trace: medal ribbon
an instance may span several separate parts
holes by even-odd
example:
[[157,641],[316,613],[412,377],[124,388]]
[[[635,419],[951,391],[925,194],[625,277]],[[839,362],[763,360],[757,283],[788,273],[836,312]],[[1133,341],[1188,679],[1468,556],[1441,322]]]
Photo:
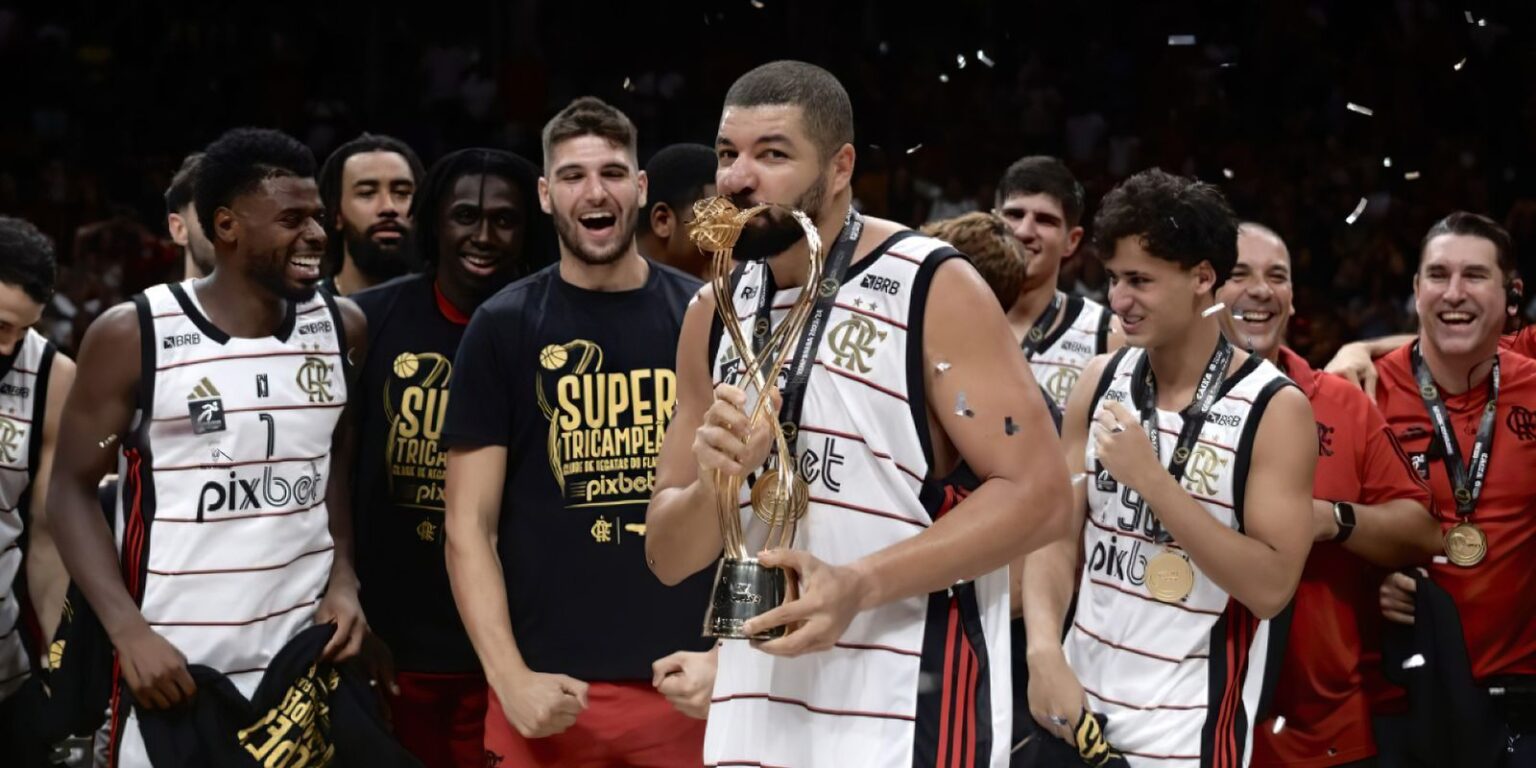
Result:
[[1482,491],[1491,457],[1491,447],[1496,419],[1496,407],[1500,384],[1499,359],[1495,356],[1489,378],[1487,403],[1477,431],[1469,465],[1463,463],[1460,450],[1447,409],[1432,376],[1419,351],[1419,345],[1416,341],[1410,351],[1411,361],[1423,401],[1442,449],[1441,458],[1449,477],[1458,516],[1465,520],[1471,516]]
[[1039,345],[1054,322],[1064,303],[1062,294],[1058,292],[1053,295],[1049,305],[1027,333],[1020,345],[1026,360],[1031,360],[1038,350]]

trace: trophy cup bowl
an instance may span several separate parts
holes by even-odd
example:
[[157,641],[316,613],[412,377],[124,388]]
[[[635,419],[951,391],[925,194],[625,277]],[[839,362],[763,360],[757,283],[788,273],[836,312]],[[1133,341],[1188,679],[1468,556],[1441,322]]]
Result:
[[[783,427],[765,408],[770,399],[764,395],[785,368],[810,315],[820,282],[824,258],[819,231],[803,212],[791,210],[790,215],[800,224],[807,238],[810,268],[806,286],[778,327],[754,349],[740,329],[730,282],[733,250],[743,228],[752,217],[775,206],[763,204],[740,210],[725,196],[698,201],[689,235],[700,249],[713,255],[712,285],[718,314],[742,361],[742,387],[757,396],[749,408],[749,424],[765,419],[773,437],[777,468],[761,471],[750,498],[757,518],[768,530],[762,549],[787,548],[793,544],[797,524],[808,508],[808,487],[793,469],[795,465]],[[743,477],[715,472],[716,504],[723,545],[710,602],[704,618],[703,635],[714,638],[765,640],[785,636],[789,628],[781,625],[749,636],[742,630],[744,624],[793,598],[796,585],[791,571],[763,566],[748,550],[740,499]]]

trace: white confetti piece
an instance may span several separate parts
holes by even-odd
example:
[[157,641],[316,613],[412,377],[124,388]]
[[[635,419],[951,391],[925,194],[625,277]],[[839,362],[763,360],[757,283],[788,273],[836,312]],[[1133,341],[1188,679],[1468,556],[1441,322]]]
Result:
[[939,81],[942,83],[949,83],[949,75],[942,73],[939,76]]
[[762,9],[765,7],[765,3],[760,0],[750,0],[752,6],[756,9]]
[[1374,112],[1372,109],[1349,101],[1346,106],[1348,110],[1367,116],[1373,116]]
[[1208,318],[1216,314],[1227,307],[1223,302],[1219,302],[1202,311],[1202,318]]
[[1402,669],[1413,669],[1425,666],[1426,660],[1422,654],[1414,654],[1402,663]]
[[1274,722],[1272,729],[1272,734],[1279,734],[1283,729],[1285,725],[1285,720],[1284,716],[1277,716]]
[[978,49],[976,53],[976,57],[978,61],[990,68],[995,67],[995,62],[987,56],[983,49]]
[[957,54],[956,57],[957,69],[964,69],[967,65],[967,58],[962,54]]
[[1390,156],[1384,158],[1382,163],[1383,167],[1388,168],[1392,168],[1392,160]]
[[1233,170],[1229,168],[1223,168],[1222,172],[1224,177],[1229,180],[1235,177]]
[[623,80],[622,89],[626,91],[632,91],[633,87],[631,79],[627,77]]
[[1405,173],[1404,174],[1404,179],[1410,181],[1418,180],[1421,175],[1419,171],[1410,171]]
[[938,361],[935,366],[938,373],[942,375],[952,368],[952,364],[946,361]]
[[1179,35],[1169,35],[1167,39],[1168,46],[1191,46],[1196,45],[1197,39],[1195,35],[1187,35],[1181,34]]
[[1459,71],[1463,68],[1466,63],[1467,59],[1464,57],[1453,66],[1453,71]]
[[1362,197],[1359,201],[1354,209],[1346,218],[1346,223],[1352,225],[1356,222],[1366,209],[1368,202],[1366,198]]
[[906,154],[910,155],[918,151],[923,147],[923,143],[919,143],[905,150]]

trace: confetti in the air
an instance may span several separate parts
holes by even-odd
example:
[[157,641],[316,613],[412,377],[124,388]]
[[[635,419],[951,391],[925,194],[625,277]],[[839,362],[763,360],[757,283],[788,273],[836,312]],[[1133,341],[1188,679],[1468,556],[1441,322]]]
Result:
[[1192,46],[1196,44],[1196,35],[1169,35],[1167,39],[1169,46]]
[[952,364],[946,361],[940,361],[935,364],[937,372],[942,375],[952,368]]
[[949,75],[942,73],[939,76],[939,81],[942,83],[949,83]]
[[1404,179],[1410,181],[1418,180],[1421,175],[1419,171],[1410,171],[1405,173],[1404,174]]
[[1477,27],[1487,27],[1487,18],[1479,18],[1477,21]]
[[1348,110],[1367,116],[1373,116],[1374,112],[1372,109],[1349,101],[1346,106]]
[[1229,168],[1223,168],[1222,172],[1224,177],[1229,180],[1234,178],[1235,176],[1234,172]]
[[1453,71],[1459,71],[1463,68],[1466,63],[1467,59],[1464,57],[1453,66]]
[[974,417],[974,412],[968,406],[964,391],[958,392],[955,408],[956,415],[967,417]]
[[1402,669],[1413,669],[1425,666],[1426,660],[1422,654],[1414,654],[1402,663]]
[[1166,217],[1169,222],[1175,229],[1179,228],[1178,222],[1171,215]]
[[1366,198],[1362,197],[1359,201],[1354,209],[1346,218],[1346,223],[1352,225],[1356,222],[1366,209],[1368,202]]
[[1464,11],[1464,16],[1468,24],[1474,24],[1475,20],[1473,15],[1471,11]]
[[1216,314],[1227,307],[1223,302],[1219,302],[1202,311],[1202,318],[1208,318]]
[[1277,716],[1272,729],[1272,733],[1277,734],[1281,732],[1285,725],[1285,720],[1284,716]]
[[1388,168],[1392,168],[1392,160],[1390,156],[1383,158],[1383,167]]
[[1020,431],[1020,427],[1014,421],[1011,417],[1005,417],[1005,422],[1004,427],[1005,435],[1010,436]]
[[760,0],[750,0],[752,6],[756,9],[762,9],[765,7],[765,3]]
[[905,150],[906,154],[910,155],[918,151],[923,147],[923,143],[919,143]]
[[631,80],[628,76],[623,80],[622,89],[626,91],[633,91],[633,85]]
[[118,440],[118,434],[112,434],[97,443],[100,448],[106,448],[114,443]]
[[1449,560],[1446,556],[1442,555],[1438,555],[1432,558],[1433,564],[1440,565],[1445,565],[1449,564]]
[[967,58],[962,54],[957,54],[956,58],[957,68],[960,69],[964,69],[967,65]]
[[888,42],[882,40],[877,47],[878,52],[883,55],[889,53],[889,46]]
[[988,67],[991,68],[995,66],[995,62],[987,56],[983,49],[978,49],[976,53],[976,59]]

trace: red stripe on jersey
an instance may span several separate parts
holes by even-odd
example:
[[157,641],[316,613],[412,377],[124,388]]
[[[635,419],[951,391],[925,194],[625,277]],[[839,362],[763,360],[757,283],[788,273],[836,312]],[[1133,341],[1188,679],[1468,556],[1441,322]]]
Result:
[[1195,705],[1172,705],[1168,704],[1158,705],[1137,705],[1107,697],[1083,685],[1085,692],[1098,699],[1122,707],[1143,711],[1166,710],[1179,710],[1184,711],[1202,709],[1208,709],[1207,705],[1203,704]]
[[278,570],[285,568],[305,558],[333,551],[335,545],[309,551],[295,557],[284,563],[271,565],[242,568],[211,569],[178,571],[160,571],[148,568],[148,573],[166,577],[179,576],[210,575],[238,573],[247,573]]
[[884,651],[908,656],[921,657],[920,652],[901,649],[889,646],[874,644],[863,644],[838,642],[833,645],[839,648],[854,650],[873,650]]
[[980,664],[973,647],[970,642],[970,638],[967,634],[964,638],[964,648],[969,674],[965,690],[967,726],[964,743],[965,747],[962,766],[974,766],[978,728],[976,717],[976,705]]
[[856,434],[814,426],[800,426],[799,432],[811,432],[843,438],[863,444],[870,453],[878,458],[888,460],[900,470],[909,476],[921,482],[923,477],[894,459],[891,454],[880,451],[869,445],[865,437]]
[[1150,658],[1175,664],[1179,664],[1189,660],[1208,658],[1208,654],[1191,654],[1183,659],[1177,659],[1152,653],[1129,646],[1115,643],[1107,640],[1086,629],[1079,622],[1073,621],[1073,627],[1090,638],[1106,646]]
[[214,463],[201,463],[189,465],[153,467],[155,472],[185,471],[190,470],[230,468],[254,465],[267,465],[281,463],[316,461],[330,455],[328,453],[310,457],[274,458],[236,462]]
[[1257,619],[1237,600],[1229,598],[1229,605],[1226,613],[1228,624],[1227,638],[1224,649],[1226,665],[1226,673],[1213,743],[1213,768],[1237,768],[1240,764],[1241,745],[1237,743],[1236,720],[1241,708],[1242,682],[1246,676],[1251,642],[1257,627]]
[[157,367],[155,371],[163,371],[185,366],[237,359],[251,359],[290,356],[323,357],[340,357],[340,352],[336,350],[327,350],[323,351],[288,351],[226,355],[192,360],[188,360]]
[[904,403],[908,402],[908,398],[895,391],[863,378],[841,370],[835,367],[825,365],[822,361],[817,360],[814,365],[821,366],[824,370],[864,385],[897,399]]
[[801,700],[772,695],[767,693],[739,693],[711,699],[712,705],[742,700],[764,700],[772,703],[796,705],[814,714],[833,716],[862,717],[908,721],[916,720],[913,716],[894,713],[886,713],[850,710],[839,710],[814,706]]
[[862,513],[894,520],[923,528],[929,527],[929,523],[904,516],[838,501],[811,496],[808,501],[843,508]]
[[835,306],[851,312],[869,317],[883,322],[894,327],[904,331],[908,330],[908,326],[891,318],[880,315],[869,310],[839,302],[836,302]]
[[1177,609],[1190,613],[1214,616],[1221,616],[1220,612],[1192,608],[1178,603],[1170,603],[1161,601],[1144,594],[1131,590],[1126,589],[1118,585],[1095,578],[1090,578],[1090,582],[1098,586],[1105,587],[1142,600],[1159,605]]
[[885,254],[907,262],[918,265],[923,264],[923,260],[905,255],[892,250],[887,250]]
[[[1152,538],[1141,535],[1135,532],[1125,531],[1118,528],[1114,528],[1101,524],[1092,517],[1090,512],[1086,520],[1095,527],[1103,531],[1127,538],[1131,538],[1150,543],[1157,543]],[[1173,551],[1182,551],[1182,548],[1175,542],[1166,542],[1161,545]]]
[[314,599],[296,605],[292,607],[247,620],[231,621],[171,621],[147,622],[152,626],[218,627],[247,626],[275,618],[305,607],[317,604],[320,600]]
[[943,679],[940,709],[940,724],[936,763],[947,768],[954,762],[946,758],[951,754],[950,735],[953,712],[953,701],[956,694],[954,683],[955,650],[958,620],[958,609],[952,598],[949,607],[944,654]]

